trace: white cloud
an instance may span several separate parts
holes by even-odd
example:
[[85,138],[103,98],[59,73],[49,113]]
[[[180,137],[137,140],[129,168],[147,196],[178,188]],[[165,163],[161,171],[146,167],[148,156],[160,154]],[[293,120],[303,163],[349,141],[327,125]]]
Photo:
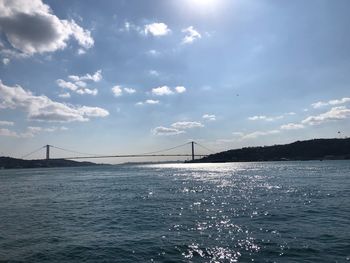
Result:
[[278,120],[283,118],[285,117],[281,115],[281,116],[272,117],[268,117],[263,115],[260,115],[256,116],[248,117],[249,120],[253,121],[258,120],[273,121]]
[[0,81],[0,108],[6,108],[13,109],[20,108],[26,111],[30,120],[54,122],[58,122],[89,121],[89,117],[105,117],[109,115],[108,111],[104,109],[96,107],[76,106],[61,103],[54,101],[43,95],[37,96],[19,86],[10,87],[5,85]]
[[48,5],[43,3],[41,0],[33,0],[29,1],[25,0],[12,0],[10,1],[0,0],[0,29],[6,37],[12,47],[28,55],[32,55],[38,53],[52,52],[65,48],[69,39],[74,38],[82,48],[86,49],[90,48],[94,45],[94,41],[91,35],[90,31],[86,30],[81,27],[73,20],[62,20],[52,13],[52,11]]
[[132,88],[124,88],[124,91],[129,94],[133,94],[136,93],[136,90]]
[[[97,82],[101,80],[102,78],[101,70],[97,70],[93,75],[88,74],[81,76],[72,75],[68,76],[69,79],[73,81],[74,82],[67,81],[60,79],[56,80],[57,85],[62,88],[71,90],[78,94],[82,95],[86,94],[95,96],[98,94],[98,90],[96,88],[94,89],[86,88],[87,84],[85,81],[90,81]],[[66,92],[66,98],[70,97],[70,95],[68,96]]]
[[233,132],[232,135],[236,137],[238,137],[239,140],[251,139],[255,139],[262,136],[274,135],[280,133],[280,130],[270,130],[268,131],[257,131],[249,133],[237,132]]
[[[55,82],[57,83],[59,87],[71,90],[78,94],[82,95],[86,94],[95,96],[96,95],[98,94],[98,90],[96,89],[92,89],[80,87],[77,86],[84,86],[85,82],[79,81],[78,81],[74,83],[70,82],[60,79],[59,79]],[[66,94],[59,96],[65,98],[69,98],[70,96],[70,94],[68,93],[64,93]]]
[[79,108],[79,112],[84,115],[91,117],[105,117],[109,115],[108,111],[107,111],[104,109],[97,107],[93,107],[83,106]]
[[88,73],[82,76],[72,75],[68,76],[68,78],[69,78],[75,82],[82,81],[86,81],[90,80],[94,82],[99,82],[102,78],[102,70],[98,70],[92,75]]
[[182,122],[178,122],[171,124],[172,127],[178,129],[182,130],[185,129],[189,129],[193,128],[204,127],[204,125],[199,122],[183,121]]
[[147,53],[148,55],[155,56],[159,56],[160,54],[160,52],[156,50],[152,49],[153,50],[149,50]]
[[331,121],[336,121],[345,119],[350,118],[350,109],[344,106],[340,106],[338,107],[334,107],[332,108],[327,112],[314,116],[310,116],[303,120],[302,122],[303,124],[316,125]]
[[57,85],[62,88],[71,90],[72,91],[76,91],[78,89],[77,85],[73,84],[75,83],[69,82],[61,79],[57,79],[59,80],[56,80]]
[[172,89],[169,87],[165,85],[166,86],[156,87],[158,88],[153,88],[151,92],[152,92],[152,94],[157,96],[172,95],[175,93],[179,93],[178,94],[186,92],[186,88],[183,86],[176,86],[176,87]]
[[252,121],[257,120],[265,120],[267,117],[263,115],[258,115],[260,116],[256,116],[248,117],[249,120],[254,120]]
[[147,104],[153,105],[158,104],[159,104],[159,100],[155,100],[149,99],[143,102],[141,101],[136,103],[135,105],[140,106]]
[[39,127],[35,127],[29,126],[26,131],[19,134],[17,134],[17,137],[27,138],[31,138],[35,136],[37,134],[43,131],[43,128]]
[[96,96],[98,94],[98,90],[97,89],[81,88],[77,90],[76,93],[82,95],[86,94]]
[[149,73],[150,75],[158,77],[156,76],[159,76],[159,73],[155,70],[150,70]]
[[243,135],[242,138],[243,139],[254,139],[262,136],[273,135],[280,133],[280,131],[278,130],[271,130],[269,131],[257,131]]
[[127,20],[124,24],[124,28],[123,29],[128,32],[130,31],[131,26],[130,22],[127,22]]
[[159,104],[159,100],[155,100],[149,99],[144,102],[147,104]]
[[171,31],[165,23],[151,23],[153,24],[149,24],[145,25],[144,29],[144,33],[147,35],[152,34],[150,35],[157,36],[163,36],[169,34]]
[[183,86],[177,86],[176,88],[175,86],[175,91],[178,93],[182,93],[186,92],[186,88]]
[[191,26],[182,30],[182,32],[186,34],[182,41],[183,44],[187,44],[191,43],[196,40],[201,38],[201,34],[197,31],[195,30],[193,26]]
[[86,50],[85,50],[81,48],[79,48],[77,52],[78,55],[82,55],[86,54]]
[[30,127],[27,127],[25,131],[21,132],[12,131],[8,129],[1,129],[0,127],[0,136],[14,137],[21,138],[31,138],[40,133],[45,132],[47,132],[64,131],[69,129],[63,126],[61,127],[57,127],[55,126],[46,128],[29,126]]
[[174,92],[167,86],[160,86],[162,87],[153,88],[152,90],[152,94],[155,95],[159,96],[168,95],[172,95]]
[[27,127],[25,131],[20,133],[6,129],[0,129],[0,136],[7,136],[21,138],[31,138],[40,133],[45,132],[47,132],[64,131],[69,129],[63,126],[61,127],[54,127],[56,126],[46,128],[29,126],[30,127]]
[[289,124],[282,125],[279,127],[283,130],[292,130],[303,129],[304,127],[304,125],[295,123],[287,123]]
[[250,117],[248,117],[248,120],[254,121],[261,120],[268,121],[270,122],[282,119],[286,117],[293,116],[297,114],[294,112],[289,112],[278,116],[272,116],[258,115]]
[[121,28],[118,30],[121,32],[128,32],[135,31],[139,33],[144,33],[143,29],[140,27],[136,25],[131,22],[127,21],[125,21]]
[[8,58],[4,58],[3,57],[2,62],[4,65],[8,65],[10,63],[10,59]]
[[70,20],[72,21],[66,22],[70,27],[72,36],[76,39],[80,46],[86,49],[91,48],[94,44],[94,40],[92,39],[90,31],[86,30],[85,30],[78,25],[76,24],[74,20]]
[[344,98],[332,100],[326,101],[328,102],[323,102],[321,101],[311,104],[312,107],[318,109],[316,108],[320,108],[324,106],[335,105],[339,105],[344,104],[350,102],[350,98],[348,97],[344,97]]
[[320,108],[324,106],[328,105],[328,103],[320,101],[314,103],[312,103],[311,106],[312,107],[315,109]]
[[[5,56],[11,58],[22,59],[30,57],[30,55],[23,53],[21,53],[15,50],[16,49],[11,49],[3,47],[0,46],[0,54],[5,57]],[[1,29],[0,32],[1,34]]]
[[14,124],[14,122],[8,121],[0,121],[0,126],[13,126]]
[[201,117],[204,119],[210,121],[215,121],[216,120],[216,116],[213,114],[205,114]]
[[185,130],[188,129],[204,127],[204,125],[199,122],[181,121],[183,122],[178,122],[171,124],[171,127],[166,127],[162,126],[156,127],[156,128],[152,130],[153,134],[158,135],[174,135],[178,134],[185,133]]
[[70,98],[71,96],[69,92],[67,92],[65,93],[64,93],[57,95],[61,98]]
[[164,136],[176,135],[184,133],[185,132],[174,128],[170,128],[159,126],[152,130],[152,133],[155,135],[166,135]]
[[328,103],[320,101],[312,104],[310,105],[314,108],[318,108],[328,105]]
[[132,88],[123,88],[119,85],[116,85],[111,89],[115,97],[119,97],[123,95],[123,91],[124,92],[128,94],[132,94],[136,93],[136,90]]
[[117,85],[113,87],[112,90],[113,93],[115,97],[118,97],[122,95],[122,91],[123,92],[121,87]]
[[0,128],[0,136],[12,137],[16,137],[18,136],[16,132],[12,131],[11,131],[8,129],[4,128]]
[[87,86],[86,82],[82,81],[78,80],[80,81],[76,81],[75,84],[76,85],[80,87],[86,87]]

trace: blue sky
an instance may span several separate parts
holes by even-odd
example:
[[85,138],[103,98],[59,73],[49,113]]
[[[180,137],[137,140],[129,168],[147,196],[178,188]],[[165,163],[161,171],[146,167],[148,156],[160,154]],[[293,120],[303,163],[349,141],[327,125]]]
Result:
[[[0,0],[0,155],[19,157],[43,145],[48,144],[83,152],[108,154],[148,152],[195,140],[216,151],[246,146],[278,144],[311,138],[349,136],[350,101],[349,86],[350,53],[349,14],[350,2],[346,0],[288,1],[218,0],[82,1]],[[57,157],[64,153],[56,152]]]

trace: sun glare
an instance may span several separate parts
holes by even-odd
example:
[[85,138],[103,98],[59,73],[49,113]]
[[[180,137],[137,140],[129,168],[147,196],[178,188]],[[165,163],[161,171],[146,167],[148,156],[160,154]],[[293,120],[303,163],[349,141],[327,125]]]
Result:
[[206,12],[204,13],[210,12],[217,11],[222,7],[223,1],[224,0],[186,0],[192,7],[201,12]]
[[208,8],[211,7],[215,6],[217,4],[218,0],[191,0],[193,3],[194,4],[200,7]]

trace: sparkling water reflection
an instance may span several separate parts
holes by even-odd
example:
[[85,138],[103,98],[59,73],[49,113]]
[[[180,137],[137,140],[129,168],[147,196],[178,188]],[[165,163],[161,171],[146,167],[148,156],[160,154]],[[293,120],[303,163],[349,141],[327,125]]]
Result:
[[344,262],[349,260],[350,254],[349,200],[350,194],[350,164],[347,160],[321,162],[234,163],[218,164],[182,164],[132,165],[106,167],[0,171],[0,261],[47,262],[153,262]]

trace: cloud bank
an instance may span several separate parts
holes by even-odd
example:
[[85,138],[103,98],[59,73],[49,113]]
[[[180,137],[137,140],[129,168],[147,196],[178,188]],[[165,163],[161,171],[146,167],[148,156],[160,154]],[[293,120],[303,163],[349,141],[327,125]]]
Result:
[[330,100],[326,102],[321,101],[311,104],[312,107],[316,109],[319,108],[324,107],[322,106],[337,105],[344,104],[350,102],[350,98],[346,97],[344,97],[344,98],[332,100]]
[[340,106],[338,107],[334,107],[332,108],[328,111],[324,113],[317,115],[308,117],[302,121],[302,124],[317,125],[322,124],[326,122],[333,121],[337,121],[346,119],[350,117],[350,109],[344,106]]
[[77,106],[70,105],[54,101],[43,95],[37,96],[28,91],[24,90],[21,86],[15,86],[13,87],[7,86],[0,81],[0,109],[13,109],[20,108],[27,112],[28,119],[37,121],[60,122],[72,122],[76,121],[81,122],[90,120],[90,117],[105,117],[109,115],[108,111],[102,108],[97,107]]

